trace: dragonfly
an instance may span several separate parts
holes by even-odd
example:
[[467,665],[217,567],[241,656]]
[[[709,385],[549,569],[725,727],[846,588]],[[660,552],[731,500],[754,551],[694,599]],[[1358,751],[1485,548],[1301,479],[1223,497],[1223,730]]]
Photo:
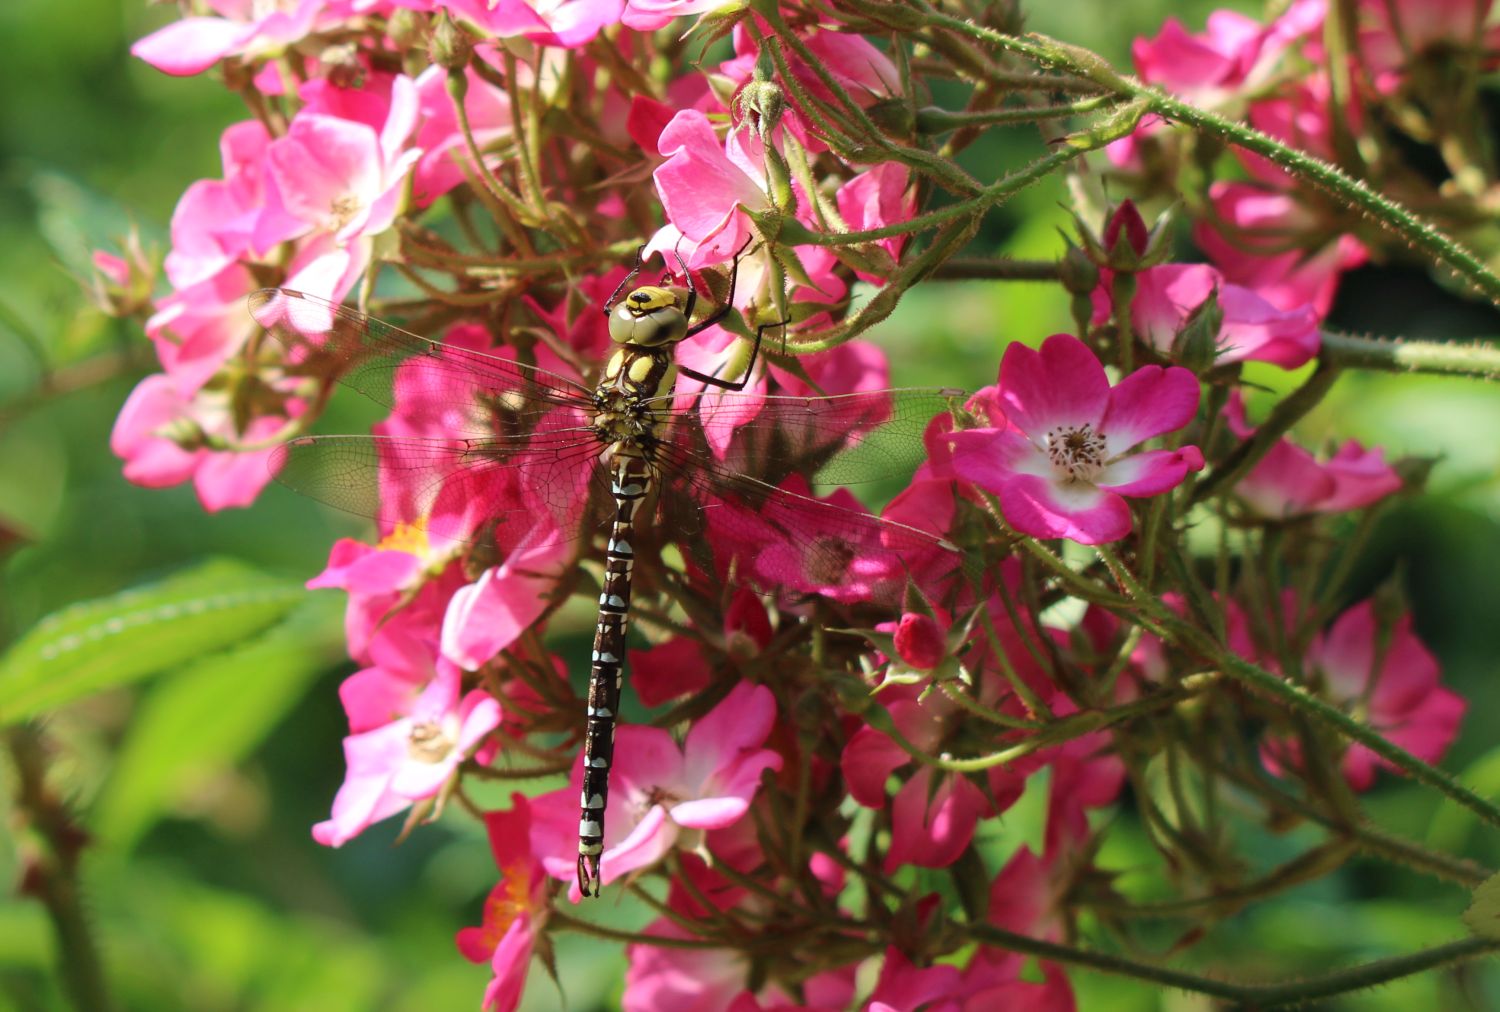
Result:
[[[441,420],[439,426],[368,435],[298,436],[277,449],[270,464],[278,482],[339,509],[375,518],[385,532],[417,521],[442,498],[484,517],[472,530],[452,535],[493,557],[581,539],[603,542],[604,568],[585,709],[577,880],[583,895],[599,895],[607,802],[635,569],[650,515],[669,539],[709,541],[708,553],[735,557],[720,573],[763,592],[791,589],[844,601],[895,600],[909,576],[913,559],[947,558],[958,568],[957,550],[941,533],[882,519],[849,500],[820,499],[790,476],[813,473],[820,484],[859,484],[909,472],[925,454],[923,436],[931,419],[961,403],[964,392],[948,388],[884,390],[822,396],[763,395],[744,391],[769,323],[756,330],[749,363],[737,381],[701,372],[675,361],[680,342],[720,323],[731,310],[739,257],[732,263],[727,300],[695,322],[699,299],[692,273],[679,258],[680,276],[626,290],[642,267],[637,264],[603,306],[613,350],[593,386],[505,355],[429,340],[322,298],[286,289],[264,289],[248,297],[253,317],[281,344],[287,377],[332,378],[389,409]],[[679,376],[694,378],[701,388],[679,393]]]

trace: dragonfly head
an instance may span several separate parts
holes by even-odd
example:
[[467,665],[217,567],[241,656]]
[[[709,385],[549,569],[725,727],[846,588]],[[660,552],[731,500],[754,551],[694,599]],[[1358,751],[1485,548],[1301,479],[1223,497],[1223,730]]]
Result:
[[631,291],[615,308],[609,317],[609,331],[611,339],[616,343],[648,347],[669,345],[682,340],[688,330],[688,321],[684,308],[687,296],[686,290],[678,287],[642,286]]

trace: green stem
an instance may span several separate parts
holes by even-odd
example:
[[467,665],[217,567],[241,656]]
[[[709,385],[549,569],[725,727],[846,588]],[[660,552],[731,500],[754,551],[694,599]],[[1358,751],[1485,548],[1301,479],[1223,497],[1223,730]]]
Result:
[[1457,964],[1496,951],[1500,943],[1479,938],[1467,938],[1401,956],[1380,960],[1302,981],[1268,985],[1239,984],[1182,972],[1127,958],[1040,940],[1003,930],[986,922],[969,925],[967,932],[982,943],[1060,963],[1138,979],[1259,1009],[1306,1002],[1364,989],[1424,971]]
[[1252,437],[1238,446],[1203,480],[1194,486],[1190,499],[1190,503],[1198,503],[1221,491],[1228,491],[1262,458],[1291,427],[1321,401],[1341,371],[1330,363],[1320,362],[1313,374],[1299,387],[1280,402],[1267,420],[1257,429]]
[[1209,134],[1264,157],[1285,170],[1327,192],[1346,205],[1358,209],[1438,263],[1449,268],[1494,302],[1500,303],[1500,278],[1472,252],[1398,203],[1328,163],[1282,143],[1254,129],[1198,107],[1118,72],[1095,53],[1033,33],[1023,39],[937,12],[923,0],[915,0],[930,24],[942,26],[970,37],[995,44],[1048,69],[1061,70],[1089,80],[1118,95],[1146,101],[1149,112]]
[[986,258],[954,257],[938,267],[930,276],[934,280],[963,280],[1056,281],[1059,276],[1059,265],[1057,261],[1047,260],[1021,260],[1002,257]]
[[1427,373],[1500,380],[1500,345],[1493,341],[1442,342],[1364,337],[1323,331],[1320,360],[1341,367],[1400,372]]
[[1060,118],[1094,112],[1121,100],[1117,95],[1107,94],[1087,98],[1074,102],[1055,105],[1019,108],[1004,108],[980,111],[952,111],[935,107],[925,107],[916,111],[916,126],[919,133],[938,134],[967,127],[1028,123],[1046,119]]
[[24,724],[11,728],[6,735],[15,773],[15,811],[36,833],[45,846],[45,853],[23,854],[23,873],[18,890],[41,901],[51,919],[57,943],[58,974],[75,1007],[81,1010],[105,1010],[115,1007],[105,980],[102,962],[90,929],[81,894],[79,864],[87,836],[74,821],[66,804],[46,783],[47,758],[41,731],[34,725]]

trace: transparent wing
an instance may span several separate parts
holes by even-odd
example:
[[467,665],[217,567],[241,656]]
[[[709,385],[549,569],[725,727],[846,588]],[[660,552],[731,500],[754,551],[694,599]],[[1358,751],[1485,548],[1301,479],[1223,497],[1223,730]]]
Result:
[[788,589],[820,594],[845,602],[868,601],[891,605],[899,601],[909,579],[916,579],[925,586],[937,586],[969,578],[961,552],[938,533],[889,521],[869,512],[847,491],[824,500],[739,473],[680,445],[663,446],[659,451],[669,503],[691,501],[697,505],[698,523],[677,518],[674,525],[688,542],[697,542],[693,553],[700,563],[734,560],[737,576],[762,590]]
[[325,299],[286,289],[262,289],[247,297],[251,315],[286,349],[288,372],[294,375],[330,376],[390,410],[420,404],[423,413],[431,415],[445,410],[469,415],[478,406],[500,407],[514,414],[521,423],[559,406],[589,407],[591,391],[566,377],[491,354],[429,340]]
[[527,439],[430,439],[418,437],[335,435],[299,437],[276,449],[270,463],[277,481],[298,492],[349,513],[374,518],[386,534],[402,525],[421,528],[432,541],[484,545],[507,551],[569,542],[608,525],[607,479],[599,465],[597,441],[581,442],[575,432],[539,431]]

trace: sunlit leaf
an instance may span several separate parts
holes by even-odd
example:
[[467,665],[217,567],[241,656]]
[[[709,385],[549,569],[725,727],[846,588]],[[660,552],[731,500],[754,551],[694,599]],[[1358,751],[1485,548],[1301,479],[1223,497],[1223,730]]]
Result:
[[215,560],[156,583],[63,609],[44,619],[0,659],[0,724],[25,719],[98,691],[119,686],[236,644],[278,620],[306,594],[298,585],[271,577],[244,564],[228,560]]
[[197,662],[154,687],[138,711],[93,821],[98,834],[114,848],[127,851],[151,825],[189,792],[251,753],[304,696],[317,675],[343,658],[341,603],[337,595],[313,595],[284,621],[252,641]]
[[1475,889],[1470,905],[1462,915],[1463,922],[1476,936],[1494,940],[1500,940],[1500,872],[1489,878]]

